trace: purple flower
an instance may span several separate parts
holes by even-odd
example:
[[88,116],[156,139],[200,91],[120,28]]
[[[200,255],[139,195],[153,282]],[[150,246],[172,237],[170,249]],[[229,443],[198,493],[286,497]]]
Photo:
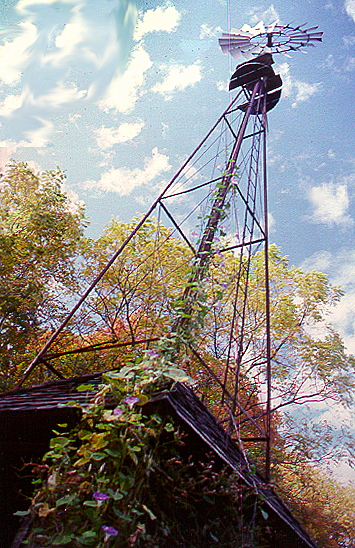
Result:
[[228,288],[227,287],[227,284],[224,282],[221,283],[221,288],[224,289]]
[[125,398],[124,399],[123,401],[132,409],[135,404],[135,403],[139,402],[139,398],[134,396],[129,396]]
[[220,262],[220,267],[223,268],[227,267],[226,266],[226,265],[223,261],[221,264]]
[[118,407],[113,410],[113,414],[118,417],[119,416],[123,414],[123,412],[121,408]]
[[102,528],[105,534],[105,541],[111,536],[117,536],[118,534],[118,530],[111,526],[103,525]]
[[151,358],[155,359],[153,358],[157,358],[161,355],[160,354],[156,352],[152,349],[151,349],[147,351],[147,356],[148,354]]
[[97,500],[99,506],[106,500],[110,498],[107,494],[96,491],[93,495],[94,499]]

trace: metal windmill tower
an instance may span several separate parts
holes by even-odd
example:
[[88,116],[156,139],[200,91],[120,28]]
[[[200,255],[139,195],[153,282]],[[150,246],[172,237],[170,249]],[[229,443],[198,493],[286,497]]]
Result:
[[[280,100],[282,80],[273,70],[273,53],[283,54],[313,45],[322,39],[322,33],[314,28],[271,25],[266,30],[262,22],[253,28],[249,26],[223,34],[219,41],[222,51],[242,62],[231,77],[229,89],[236,90],[236,95],[226,110],[154,202],[145,215],[109,247],[112,253],[102,268],[93,265],[84,272],[88,283],[86,290],[54,330],[45,334],[46,342],[23,374],[19,387],[37,370],[63,378],[85,370],[85,361],[90,360],[96,370],[117,367],[117,353],[135,348],[142,352],[154,347],[162,337],[161,325],[175,313],[175,320],[167,326],[172,334],[184,333],[195,324],[196,345],[185,339],[185,358],[181,359],[181,342],[176,347],[176,361],[197,379],[194,389],[236,439],[264,448],[265,476],[269,479],[271,436],[271,360],[269,267],[268,262],[267,162],[266,150],[267,114]],[[162,257],[172,241],[177,254],[167,268]],[[196,326],[196,319],[203,308],[206,330]],[[157,311],[152,294],[159,291],[163,295]],[[139,269],[132,259],[134,254],[139,256]]]

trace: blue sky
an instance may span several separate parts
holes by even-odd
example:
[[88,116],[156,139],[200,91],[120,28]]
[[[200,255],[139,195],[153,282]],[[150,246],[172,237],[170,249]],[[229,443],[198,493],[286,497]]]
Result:
[[283,78],[283,94],[280,102],[269,116],[268,154],[269,201],[271,238],[296,266],[321,270],[347,293],[330,318],[341,334],[350,352],[355,353],[355,134],[354,130],[355,18],[355,0],[289,0],[253,3],[242,0],[181,0],[174,2],[155,0],[39,0],[3,0],[0,7],[0,163],[3,167],[10,158],[26,161],[37,170],[52,169],[58,165],[67,172],[66,190],[74,199],[84,201],[89,222],[88,235],[97,238],[112,216],[128,222],[134,215],[143,213],[229,103],[228,80],[237,63],[220,51],[217,40],[222,31],[261,21],[315,25],[324,32],[323,41],[306,54],[295,52],[291,57],[275,56],[275,69]]
[[248,23],[254,25],[257,21],[317,25],[324,33],[323,42],[303,53],[276,57],[276,69],[283,77],[283,96],[278,106],[270,113],[268,145],[269,169],[269,206],[271,217],[271,237],[296,266],[315,267],[323,271],[348,293],[332,319],[341,332],[350,351],[355,352],[355,267],[354,217],[355,153],[353,85],[355,66],[355,0],[315,2],[308,0],[253,4],[242,0],[210,0],[187,2],[112,0],[7,0],[0,5],[0,160],[3,165],[9,157],[30,162],[37,169],[50,169],[58,165],[67,172],[66,190],[75,198],[84,201],[90,222],[89,235],[97,238],[112,216],[127,220],[143,212],[228,104],[227,82],[237,63],[219,50],[217,39],[223,31]]

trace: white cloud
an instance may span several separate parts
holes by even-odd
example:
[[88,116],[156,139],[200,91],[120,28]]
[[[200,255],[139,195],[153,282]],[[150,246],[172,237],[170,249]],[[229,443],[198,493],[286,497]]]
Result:
[[23,140],[19,141],[15,141],[11,139],[5,139],[7,140],[0,141],[0,149],[3,148],[11,148],[15,150],[15,151],[19,148],[37,148],[36,145],[31,142],[30,142]]
[[329,226],[336,225],[340,226],[344,228],[352,226],[354,222],[348,213],[349,201],[347,189],[347,185],[337,185],[333,183],[324,183],[320,186],[313,186],[308,192],[308,197],[314,209],[311,218],[312,221],[325,224]]
[[[105,84],[108,77],[112,76],[117,65],[129,50],[129,35],[133,28],[136,18],[136,9],[133,2],[128,1],[124,7],[119,0],[112,3],[109,9],[94,10],[83,1],[67,0],[61,1],[61,10],[56,9],[53,1],[47,0],[32,1],[28,0],[23,0],[17,3],[17,10],[27,17],[27,23],[19,23],[19,28],[23,27],[22,35],[13,41],[15,45],[25,42],[22,52],[19,47],[17,58],[23,69],[31,68],[32,72],[40,68],[42,73],[48,77],[42,79],[41,86],[50,76],[50,84],[60,83],[68,76],[72,67],[76,67],[80,58],[80,65],[87,69],[87,74],[91,74],[91,84],[98,86],[98,80]],[[38,4],[46,6],[40,18]],[[30,69],[25,77],[27,84],[31,81]],[[35,86],[33,79],[31,84]]]
[[325,5],[325,9],[328,10],[334,14],[335,14],[337,10],[336,9],[332,1],[330,0],[328,0],[326,4]]
[[345,46],[349,48],[353,46],[355,43],[355,35],[348,35],[343,37],[343,42]]
[[13,39],[6,40],[4,45],[0,46],[0,78],[5,84],[10,85],[14,84],[20,81],[23,67],[29,61],[31,54],[31,49],[38,35],[36,26],[29,22],[21,22],[19,25],[19,35]]
[[11,95],[7,95],[4,100],[0,105],[0,116],[6,117],[11,116],[11,115],[16,109],[20,108],[22,104],[22,100],[21,96]]
[[299,103],[307,101],[310,97],[317,93],[321,91],[321,84],[319,83],[310,84],[292,78],[290,72],[290,67],[288,63],[284,63],[278,67],[278,69],[283,81],[283,96],[291,99],[295,98],[292,104],[293,109],[297,107]]
[[344,70],[348,72],[353,72],[355,69],[355,57],[351,57],[351,56],[347,58],[344,64]]
[[14,150],[24,147],[27,148],[39,148],[44,147],[48,144],[49,138],[53,131],[53,122],[39,117],[34,118],[37,127],[34,129],[25,131],[24,134],[25,139],[21,140],[16,140],[9,138],[0,142],[0,149],[2,148]]
[[79,129],[77,121],[80,120],[81,116],[80,114],[76,113],[69,113],[68,120],[70,121],[68,122],[72,124],[78,129]]
[[218,81],[216,84],[218,91],[223,91],[228,92],[229,90],[229,82],[227,81]]
[[36,174],[40,174],[44,171],[42,167],[39,163],[34,160],[27,160],[26,163],[31,170]]
[[144,14],[141,12],[134,34],[134,38],[137,42],[145,35],[151,32],[158,31],[165,31],[169,33],[175,31],[180,23],[181,15],[175,7],[168,1],[164,7],[160,6],[154,9],[147,10]]
[[111,169],[102,175],[99,183],[89,182],[85,185],[91,187],[95,186],[106,192],[115,192],[122,196],[129,194],[136,188],[151,182],[157,177],[171,169],[168,156],[159,153],[157,148],[153,148],[151,157],[146,157],[144,161],[144,168],[142,169],[137,168],[133,169],[125,168]]
[[272,23],[280,19],[279,15],[272,3],[265,11],[259,7],[254,7],[250,9],[248,15],[250,18],[250,24],[257,24],[261,20],[268,24]]
[[200,39],[209,38],[214,38],[220,35],[223,31],[224,30],[220,27],[213,27],[208,25],[204,23],[204,24],[201,25],[200,29]]
[[14,149],[25,147],[26,148],[39,148],[47,146],[50,136],[53,132],[53,122],[42,118],[37,116],[32,120],[34,120],[36,127],[30,130],[24,131],[24,140],[16,140],[9,138],[5,140],[0,142],[0,148],[2,147]]
[[163,66],[162,69],[165,73],[165,77],[161,83],[157,83],[152,89],[152,91],[162,94],[166,100],[171,100],[174,91],[179,90],[184,90],[186,87],[194,85],[201,80],[202,77],[200,65],[196,63],[187,67],[182,65],[175,65]]
[[75,50],[77,46],[84,42],[88,37],[88,32],[89,30],[82,15],[81,16],[80,11],[70,22],[66,24],[62,32],[56,36],[55,43],[56,47],[59,48],[61,56],[66,56],[71,54]]
[[310,97],[317,93],[321,91],[321,85],[318,83],[311,84],[299,81],[294,81],[294,87],[297,89],[295,101],[292,103],[292,107],[295,108],[301,102],[307,101]]
[[352,18],[355,23],[355,0],[345,0],[344,5],[346,12],[348,15],[348,16]]
[[355,249],[344,248],[334,253],[323,251],[318,252],[307,259],[302,266],[305,270],[309,271],[313,269],[322,272],[328,276],[330,281],[333,285],[338,286],[346,293],[340,301],[330,312],[327,318],[327,322],[331,324],[339,333],[344,341],[347,351],[355,356]]
[[76,87],[74,83],[68,84],[67,85],[60,81],[57,86],[40,95],[34,96],[30,89],[26,85],[22,94],[22,99],[23,103],[27,108],[32,106],[41,109],[52,109],[54,104],[57,109],[64,107],[69,104],[77,103],[82,98],[86,95],[86,90],[81,90]]
[[333,54],[328,54],[324,61],[320,64],[321,67],[327,70],[329,70],[335,73],[339,73],[342,71],[341,70],[338,63],[335,59]]
[[[28,7],[30,7],[33,5],[49,5],[53,4],[53,0],[19,0],[16,6],[16,10],[20,13],[24,15],[28,13]],[[63,4],[68,4],[75,5],[77,2],[74,0],[61,0],[62,5]]]
[[328,319],[342,338],[345,344],[346,350],[353,355],[355,355],[355,281],[354,270],[352,273],[352,288],[348,287],[345,295],[330,314]]
[[132,110],[138,98],[145,83],[145,73],[153,64],[148,54],[140,44],[134,50],[129,64],[123,75],[119,74],[111,82],[104,97],[99,103],[100,108],[107,112],[111,109],[124,113]]
[[66,182],[65,181],[62,187],[62,191],[67,195],[69,199],[68,208],[71,213],[78,213],[81,208],[85,206],[85,202],[79,199],[79,195],[72,189],[67,186]]
[[1,146],[0,144],[0,170],[3,171],[6,167],[13,155],[16,151],[16,147],[11,147]]
[[163,122],[161,122],[162,128],[162,137],[165,139],[167,136],[169,129],[169,125]]
[[123,123],[117,128],[106,127],[102,126],[102,127],[96,130],[96,140],[99,148],[104,150],[110,148],[116,144],[122,143],[131,140],[139,134],[144,126],[144,121],[140,121],[135,123]]
[[315,270],[323,273],[327,273],[331,267],[332,261],[332,254],[327,251],[319,251],[303,262],[302,268],[308,271]]
[[278,71],[280,74],[282,78],[282,93],[284,97],[288,97],[291,94],[292,90],[292,83],[290,73],[290,65],[286,62],[285,62],[278,67]]
[[[18,21],[9,26],[8,32],[0,34],[0,81],[5,85],[21,85],[22,104],[15,114],[12,124],[4,129],[11,141],[21,142],[29,132],[37,131],[39,118],[55,121],[58,114],[68,113],[74,108],[78,110],[102,98],[113,79],[117,79],[118,75],[124,71],[129,53],[137,14],[135,0],[99,0],[100,8],[95,2],[82,0],[19,0],[14,7],[14,14],[18,13]],[[2,115],[9,113],[11,104],[9,99],[2,106]],[[8,90],[4,89],[8,96],[12,94]],[[51,131],[55,130],[54,123]]]
[[26,131],[24,134],[28,142],[27,146],[34,147],[43,147],[47,145],[49,138],[53,131],[54,125],[51,121],[38,117],[36,118],[40,125],[38,128],[31,130]]
[[271,212],[268,212],[268,229],[270,233],[274,233],[276,230],[276,222],[274,217]]

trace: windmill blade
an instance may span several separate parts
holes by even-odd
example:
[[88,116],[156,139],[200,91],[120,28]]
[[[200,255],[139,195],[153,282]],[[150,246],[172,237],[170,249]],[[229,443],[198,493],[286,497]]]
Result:
[[312,31],[314,31],[318,29],[318,26],[314,26],[316,27],[312,27],[305,29],[305,32],[310,33]]
[[231,34],[223,33],[222,36],[223,37],[219,39],[219,42],[223,44],[230,43],[236,44],[239,43],[240,45],[245,44],[250,44],[250,37],[240,36],[239,36],[235,34]]
[[253,31],[253,35],[255,35],[255,36],[259,34],[265,34],[266,31],[265,28],[263,21],[261,21],[254,27]]
[[277,19],[276,21],[267,27],[267,32],[266,30],[267,34],[268,34],[272,33],[278,22]]
[[318,32],[316,33],[312,33],[309,35],[312,40],[322,41],[322,38],[323,32]]
[[242,47],[246,47],[251,44],[251,43],[250,39],[247,39],[243,37],[237,37],[234,35],[228,35],[228,37],[223,37],[219,39],[220,46],[233,45],[234,47],[238,46]]
[[300,25],[292,29],[296,31],[299,30],[303,32],[304,32],[304,29],[300,28],[305,26],[307,25],[307,21],[306,23]]
[[221,50],[222,48],[223,53],[230,53],[233,57],[237,59],[242,56],[244,51],[248,51],[250,49],[250,45],[245,44],[241,45],[234,45],[230,43],[226,45],[221,45]]
[[222,38],[219,39],[219,44],[224,54],[229,52],[235,59],[238,59],[244,55],[243,51],[247,51],[254,46],[250,43],[250,37],[243,36],[239,36],[235,34],[222,33]]
[[281,53],[284,56],[288,58],[291,58],[291,56],[284,51],[283,51],[279,48],[277,47],[276,49],[277,53]]
[[263,48],[259,46],[254,46],[254,47],[247,51],[243,51],[242,54],[247,61],[250,61],[254,59],[263,52]]
[[241,30],[243,32],[248,32],[251,37],[255,36],[266,33],[263,21],[261,21],[254,27],[249,26],[251,25],[245,24],[244,24]]
[[226,34],[232,34],[236,36],[243,36],[250,39],[252,36],[253,35],[249,32],[243,31],[242,29],[238,29],[232,28],[230,32],[231,33],[222,33],[222,36]]

